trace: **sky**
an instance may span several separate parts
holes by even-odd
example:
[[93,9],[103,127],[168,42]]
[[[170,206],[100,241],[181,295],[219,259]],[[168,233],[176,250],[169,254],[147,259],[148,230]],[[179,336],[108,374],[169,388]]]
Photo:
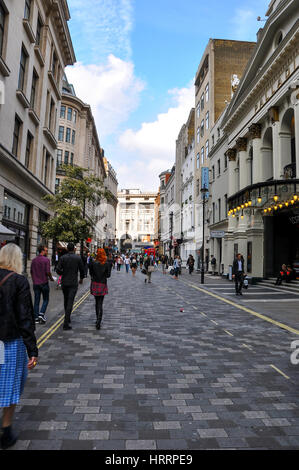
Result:
[[259,15],[263,20],[270,0],[79,0],[68,0],[71,17],[69,26],[77,61],[75,65],[66,68],[67,79],[74,85],[76,94],[82,100],[91,105],[101,146],[117,174],[119,188],[139,188],[144,191],[157,191],[159,186],[159,174],[172,167],[175,161],[175,141],[194,104],[194,78],[203,53],[210,38],[256,41],[256,32],[265,23],[256,21]]

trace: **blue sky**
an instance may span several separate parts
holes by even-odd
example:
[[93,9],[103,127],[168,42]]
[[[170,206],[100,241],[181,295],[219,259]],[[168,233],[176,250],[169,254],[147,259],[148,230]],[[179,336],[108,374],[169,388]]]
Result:
[[190,110],[194,103],[193,82],[196,71],[209,38],[218,38],[255,41],[257,30],[264,25],[256,20],[258,15],[263,18],[270,0],[164,0],[68,0],[71,16],[69,24],[77,61],[74,67],[67,68],[66,72],[79,97],[91,105],[95,118],[101,145],[118,175],[119,187],[139,187],[145,190],[157,190],[159,185],[158,173],[172,166],[175,158],[175,141],[181,127],[187,119]]

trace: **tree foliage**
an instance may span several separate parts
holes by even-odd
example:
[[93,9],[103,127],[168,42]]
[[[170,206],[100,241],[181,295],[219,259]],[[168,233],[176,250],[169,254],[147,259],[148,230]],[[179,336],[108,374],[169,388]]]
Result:
[[95,219],[86,215],[86,206],[92,204],[95,208],[103,199],[110,200],[111,196],[110,192],[104,188],[103,181],[95,176],[89,174],[86,168],[63,165],[59,168],[65,173],[58,190],[55,195],[48,195],[43,198],[48,204],[48,206],[56,215],[40,225],[43,237],[68,242],[72,242],[77,243],[92,236],[93,229],[95,225]]

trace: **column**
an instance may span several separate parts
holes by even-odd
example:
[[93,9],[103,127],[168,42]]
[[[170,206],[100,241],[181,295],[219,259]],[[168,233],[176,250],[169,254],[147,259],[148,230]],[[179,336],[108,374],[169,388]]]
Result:
[[279,127],[280,127],[278,123],[273,123],[272,130],[273,134],[273,176],[274,180],[276,180],[281,178],[281,150],[279,132]]
[[226,155],[229,161],[228,168],[229,166],[229,178],[228,185],[229,183],[228,193],[228,197],[229,197],[236,193],[235,171],[236,165],[236,149],[231,148],[226,151],[225,155]]
[[299,179],[299,88],[298,88],[292,93],[291,98],[291,102],[293,105],[294,109],[295,129],[295,142],[296,162],[296,178]]
[[254,184],[260,181],[261,169],[261,125],[259,124],[252,124],[249,128],[250,135],[252,139],[253,155],[253,171],[252,180],[253,184]]
[[238,138],[236,141],[236,145],[239,157],[239,185],[240,183],[239,189],[242,189],[246,187],[249,183],[247,163],[247,139],[245,138]]

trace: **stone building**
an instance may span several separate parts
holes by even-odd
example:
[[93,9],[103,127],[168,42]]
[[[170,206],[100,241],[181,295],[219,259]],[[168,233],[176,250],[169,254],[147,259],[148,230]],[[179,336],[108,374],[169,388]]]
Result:
[[228,207],[229,219],[228,232],[225,238],[226,272],[236,253],[241,251],[245,260],[245,270],[252,276],[258,278],[276,275],[282,263],[291,264],[299,269],[299,4],[297,0],[272,0],[266,13],[267,19],[263,29],[259,29],[257,46],[251,57],[242,79],[223,119],[223,129],[228,139],[228,149],[226,153],[228,160]]
[[[66,77],[64,77],[62,99],[59,116],[58,137],[57,157],[56,180],[55,186],[57,191],[65,174],[60,165],[65,164],[79,166],[87,169],[90,174],[100,178],[103,182],[106,177],[104,158],[104,152],[100,145],[99,139],[91,107],[76,96],[73,86],[68,83]],[[94,207],[91,203],[87,203],[85,209],[86,217],[96,218],[97,222],[91,242],[89,244],[89,249],[93,251],[97,246],[102,244],[105,237],[104,228],[105,211],[103,207]]]
[[[214,144],[220,132],[219,128],[214,128],[215,123],[218,119],[227,104],[231,99],[234,90],[243,74],[245,68],[255,46],[255,43],[250,42],[216,39],[210,39],[206,47],[197,71],[195,81],[195,136],[194,187],[194,201],[196,209],[195,216],[195,230],[197,231],[196,246],[198,252],[202,245],[202,200],[200,190],[198,193],[198,183],[201,187],[201,167],[209,167],[209,151]],[[209,233],[206,229],[204,233]],[[213,133],[210,132],[213,127]]]
[[144,248],[154,248],[154,237],[155,227],[154,229],[155,200],[157,196],[157,193],[147,192],[143,192],[139,189],[123,189],[118,192],[118,201],[116,219],[116,237],[118,244],[118,248],[122,251],[127,251],[129,250],[139,252]]
[[0,222],[16,233],[15,240],[20,246],[24,254],[25,269],[30,267],[30,262],[35,255],[38,243],[42,241],[39,228],[40,222],[47,220],[50,213],[42,197],[55,191],[56,156],[57,142],[58,115],[60,108],[63,75],[65,66],[75,63],[75,57],[68,27],[70,16],[66,0],[32,0],[16,1],[0,0],[0,80],[2,93],[0,108]]
[[160,198],[158,212],[158,219],[159,217],[158,226],[158,232],[159,250],[159,254],[169,254],[165,252],[165,245],[169,237],[168,228],[166,230],[166,226],[168,227],[169,220],[169,216],[168,209],[165,203],[166,195],[166,190],[168,181],[171,176],[171,170],[166,170],[159,175],[160,183],[159,192]]
[[117,175],[110,162],[104,156],[104,163],[105,167],[106,177],[104,181],[105,188],[110,192],[111,196],[109,200],[104,202],[104,220],[105,224],[103,230],[104,234],[103,239],[103,246],[112,248],[115,246],[116,230],[116,213],[118,201],[117,195],[118,191],[118,186]]

